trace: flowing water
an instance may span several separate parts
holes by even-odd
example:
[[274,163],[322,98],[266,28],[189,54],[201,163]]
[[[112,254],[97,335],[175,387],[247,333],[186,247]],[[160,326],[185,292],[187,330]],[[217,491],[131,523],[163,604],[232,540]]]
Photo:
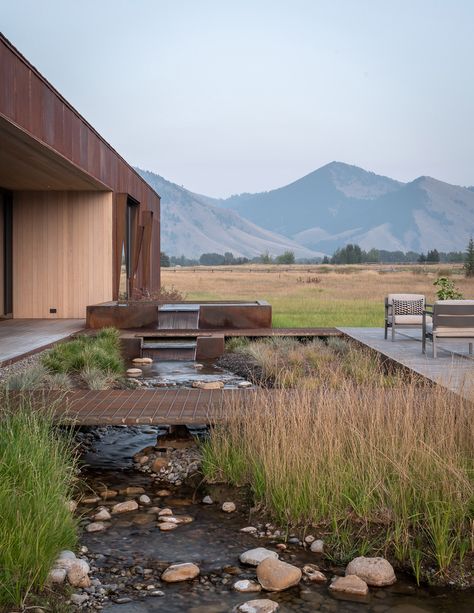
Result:
[[[197,490],[189,487],[169,488],[170,496],[159,496],[158,492],[163,486],[133,469],[132,456],[146,446],[155,444],[157,435],[166,431],[153,427],[125,427],[99,430],[99,436],[83,457],[83,478],[94,492],[105,486],[116,490],[132,486],[142,486],[156,506],[172,508],[176,515],[185,514],[194,517],[193,523],[182,525],[172,532],[162,532],[157,528],[155,516],[146,513],[145,509],[113,516],[110,528],[102,533],[84,533],[80,542],[88,547],[89,553],[98,569],[94,574],[104,584],[112,584],[108,602],[104,603],[103,613],[150,613],[156,611],[171,613],[229,613],[237,604],[256,598],[269,598],[281,604],[279,611],[309,613],[315,611],[359,613],[416,613],[441,612],[472,613],[474,609],[474,593],[417,587],[411,580],[401,577],[395,585],[384,589],[371,589],[369,597],[362,601],[336,599],[325,586],[305,583],[281,593],[239,594],[231,588],[236,579],[255,578],[255,570],[239,564],[239,556],[243,551],[259,546],[275,547],[275,540],[254,537],[240,532],[240,528],[252,524],[248,503],[242,491],[216,487]],[[196,562],[201,568],[201,580],[176,584],[161,583],[159,578],[162,571],[169,563]],[[299,566],[309,563],[319,564],[329,574],[342,569],[331,569],[313,554],[290,544],[280,558]],[[220,509],[220,504],[205,505],[200,502],[208,492],[215,501],[233,500],[237,505],[237,513],[225,514]],[[82,505],[79,511],[89,516],[94,506]],[[113,504],[126,498],[119,495],[108,503]],[[125,597],[126,603],[113,602]],[[156,590],[146,590],[152,584]]]

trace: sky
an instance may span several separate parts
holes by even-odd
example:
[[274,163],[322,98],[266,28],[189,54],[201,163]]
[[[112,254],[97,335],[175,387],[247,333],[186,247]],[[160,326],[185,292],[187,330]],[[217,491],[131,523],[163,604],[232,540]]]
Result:
[[0,0],[0,30],[129,163],[155,172],[196,192],[221,198],[235,193],[265,191],[287,184],[336,159],[406,182],[425,174],[455,184],[474,185],[474,0]]

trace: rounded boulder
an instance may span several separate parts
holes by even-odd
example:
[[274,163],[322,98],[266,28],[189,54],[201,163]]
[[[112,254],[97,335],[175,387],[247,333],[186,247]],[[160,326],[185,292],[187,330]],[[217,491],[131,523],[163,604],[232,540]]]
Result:
[[257,579],[264,589],[268,591],[282,591],[298,584],[302,577],[301,569],[295,566],[271,557],[268,557],[257,566]]

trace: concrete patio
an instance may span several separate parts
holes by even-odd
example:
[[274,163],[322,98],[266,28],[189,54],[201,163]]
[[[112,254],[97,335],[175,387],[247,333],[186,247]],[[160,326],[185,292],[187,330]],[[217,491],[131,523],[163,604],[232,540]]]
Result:
[[84,329],[85,319],[7,319],[0,322],[0,366],[5,365],[22,357],[39,351]]
[[435,360],[432,356],[432,347],[430,342],[427,343],[427,355],[422,354],[421,330],[406,330],[402,333],[397,332],[394,343],[389,339],[385,341],[383,328],[352,328],[340,327],[340,331],[347,336],[373,349],[419,374],[470,400],[474,400],[474,356],[468,354],[468,341],[438,340],[438,356]]

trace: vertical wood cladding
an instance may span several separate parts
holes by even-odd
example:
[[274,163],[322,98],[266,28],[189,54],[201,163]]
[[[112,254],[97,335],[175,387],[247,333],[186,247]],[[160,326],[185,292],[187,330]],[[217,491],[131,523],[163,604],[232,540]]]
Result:
[[[27,191],[14,193],[13,220],[13,273],[14,277],[13,314],[14,318],[81,318],[85,316],[86,306],[109,300],[112,293],[112,194],[108,192],[66,192]],[[49,309],[56,309],[56,313],[51,314]]]

